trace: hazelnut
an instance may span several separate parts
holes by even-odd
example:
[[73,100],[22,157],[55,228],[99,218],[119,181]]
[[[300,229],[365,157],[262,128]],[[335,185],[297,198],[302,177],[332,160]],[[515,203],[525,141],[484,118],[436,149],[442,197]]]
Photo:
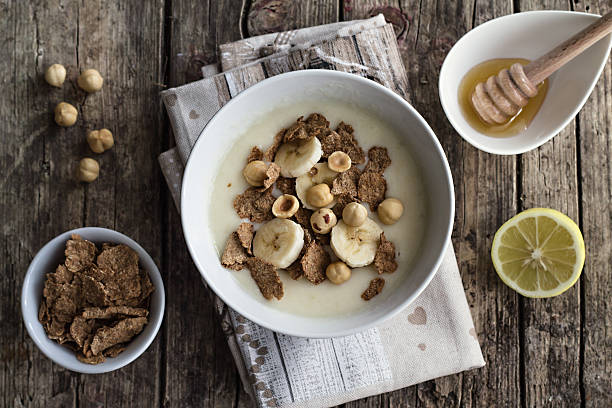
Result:
[[338,261],[332,263],[327,266],[326,271],[326,276],[332,283],[337,284],[341,284],[347,281],[351,276],[351,270],[344,262]]
[[313,213],[310,218],[310,222],[312,227],[315,232],[322,234],[326,234],[330,232],[333,227],[337,224],[337,217],[331,209],[325,208],[321,208]]
[[332,202],[334,198],[331,193],[329,185],[322,183],[313,186],[308,189],[306,195],[306,199],[311,206],[318,208],[324,207]]
[[80,74],[77,81],[79,87],[88,93],[92,93],[98,91],[102,88],[103,82],[103,78],[97,70],[93,69],[87,69]]
[[47,83],[52,86],[56,87],[61,88],[65,80],[66,74],[66,70],[64,66],[60,64],[54,64],[49,66],[46,71],[44,77]]
[[102,153],[114,146],[114,141],[112,133],[107,129],[102,129],[100,130],[93,130],[88,133],[87,137],[87,141],[92,151],[96,153]]
[[295,214],[299,208],[299,202],[297,198],[292,195],[284,194],[277,198],[273,204],[272,209],[273,215],[279,218],[289,218]]
[[334,151],[328,158],[328,167],[332,170],[338,172],[343,172],[349,170],[351,166],[351,159],[347,153],[340,151]]
[[342,214],[342,218],[345,224],[352,227],[358,227],[362,225],[366,220],[368,216],[367,209],[362,205],[356,202],[351,202],[344,207]]
[[97,161],[93,159],[89,158],[82,158],[79,164],[78,173],[78,180],[86,182],[91,182],[97,179],[99,174],[99,165]]
[[377,210],[378,216],[380,220],[383,224],[390,225],[395,224],[402,215],[404,210],[403,205],[398,199],[392,198],[387,198],[379,205]]
[[78,113],[76,108],[72,105],[65,102],[61,102],[56,105],[54,112],[55,112],[55,121],[58,125],[66,127],[74,125],[77,119]]
[[253,186],[263,186],[264,181],[267,177],[266,173],[267,169],[267,165],[263,161],[258,160],[250,162],[246,165],[243,171],[243,175],[247,182],[249,184]]

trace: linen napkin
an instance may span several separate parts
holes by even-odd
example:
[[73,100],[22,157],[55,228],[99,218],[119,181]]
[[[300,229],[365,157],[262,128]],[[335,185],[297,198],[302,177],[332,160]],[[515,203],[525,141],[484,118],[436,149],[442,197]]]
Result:
[[[375,328],[347,337],[328,339],[297,338],[276,333],[252,323],[229,308],[215,296],[215,304],[221,317],[221,324],[245,388],[259,407],[323,407],[398,389],[435,378],[482,366],[484,362],[465,296],[453,248],[449,245],[440,268],[429,285],[413,304],[393,318]],[[185,163],[192,147],[204,127],[218,109],[243,90],[268,77],[293,70],[319,68],[339,70],[367,77],[388,87],[407,99],[407,80],[392,27],[380,15],[367,20],[339,23],[246,39],[221,46],[221,73],[216,66],[203,67],[204,79],[161,93],[172,124],[177,147],[161,154],[159,162],[176,204],[179,209],[181,180]]]

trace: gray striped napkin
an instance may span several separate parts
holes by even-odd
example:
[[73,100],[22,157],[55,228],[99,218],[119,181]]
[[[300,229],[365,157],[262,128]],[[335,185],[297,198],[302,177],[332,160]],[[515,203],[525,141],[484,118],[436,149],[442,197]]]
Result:
[[[416,301],[397,316],[375,328],[347,337],[328,339],[298,338],[275,333],[251,322],[230,309],[215,297],[215,303],[222,318],[222,326],[245,388],[259,407],[320,407],[333,405],[401,388],[442,376],[483,366],[484,362],[465,296],[453,248],[449,246],[441,266],[431,283]],[[181,179],[184,164],[202,129],[218,109],[243,90],[267,77],[294,70],[320,68],[340,70],[368,77],[388,87],[408,100],[406,76],[392,27],[380,15],[367,20],[339,23],[282,33],[250,38],[221,46],[221,74],[215,66],[203,67],[204,79],[161,93],[174,131],[177,147],[160,155],[159,161],[176,204],[179,209]]]

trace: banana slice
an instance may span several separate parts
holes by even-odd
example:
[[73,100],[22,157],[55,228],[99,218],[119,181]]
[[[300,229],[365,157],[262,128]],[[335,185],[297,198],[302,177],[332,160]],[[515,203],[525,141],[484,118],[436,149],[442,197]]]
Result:
[[322,149],[320,141],[315,136],[306,141],[295,141],[282,144],[276,154],[274,162],[281,168],[281,175],[284,177],[298,177],[308,172],[320,159],[322,155]]
[[279,268],[285,268],[292,264],[299,256],[304,244],[304,231],[300,225],[288,219],[276,218],[261,226],[256,232],[253,241],[253,252],[255,256],[268,262]]
[[362,267],[370,264],[373,262],[379,243],[382,230],[374,220],[368,218],[360,227],[350,227],[341,220],[336,225],[331,232],[331,247],[337,256],[351,267]]
[[[306,199],[306,193],[309,188],[317,184],[326,183],[331,187],[334,179],[339,173],[329,169],[327,163],[318,163],[312,166],[318,170],[314,176],[308,172],[300,176],[296,180],[296,193],[305,208],[313,210],[318,210],[309,204]],[[323,208],[331,208],[336,204],[337,200],[335,198],[331,203]]]

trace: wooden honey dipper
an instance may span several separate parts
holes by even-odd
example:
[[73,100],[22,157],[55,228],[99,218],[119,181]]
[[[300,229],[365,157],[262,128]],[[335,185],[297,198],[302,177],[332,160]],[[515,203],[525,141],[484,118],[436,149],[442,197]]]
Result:
[[484,122],[491,125],[498,125],[506,123],[518,113],[538,91],[537,85],[575,57],[608,34],[612,31],[612,12],[609,12],[594,23],[561,44],[543,56],[525,66],[518,63],[513,64],[510,68],[500,71],[498,75],[490,76],[488,80],[477,84],[471,96],[471,101],[475,110]]

